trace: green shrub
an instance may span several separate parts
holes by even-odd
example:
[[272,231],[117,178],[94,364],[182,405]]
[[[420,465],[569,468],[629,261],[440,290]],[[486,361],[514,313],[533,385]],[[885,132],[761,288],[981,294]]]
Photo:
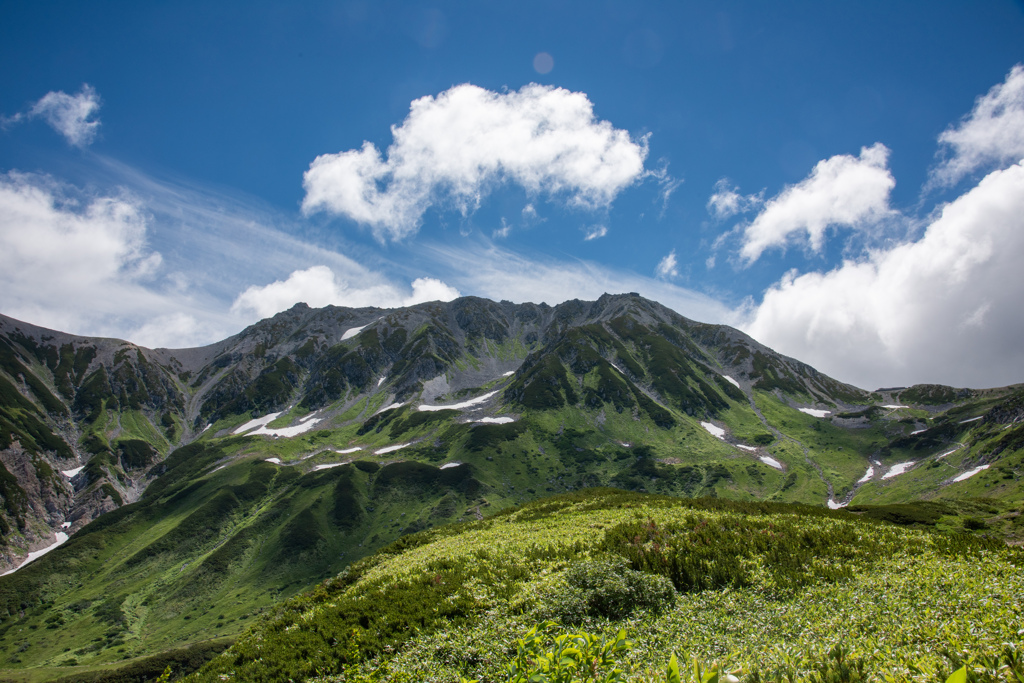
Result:
[[674,605],[677,595],[671,582],[665,577],[631,569],[624,558],[615,557],[576,564],[565,571],[561,581],[555,584],[540,600],[541,606],[538,612],[541,617],[567,624],[579,624],[587,617],[601,617],[614,620],[622,619],[639,609],[658,613]]

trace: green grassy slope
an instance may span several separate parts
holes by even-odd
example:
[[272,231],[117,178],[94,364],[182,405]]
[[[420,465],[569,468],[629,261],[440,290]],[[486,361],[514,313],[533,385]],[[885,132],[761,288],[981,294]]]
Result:
[[191,679],[199,681],[360,680],[504,680],[504,665],[514,652],[516,639],[533,625],[552,618],[566,627],[613,634],[624,626],[635,645],[625,662],[630,679],[647,680],[651,670],[662,670],[671,653],[705,662],[718,660],[750,680],[762,680],[777,671],[805,681],[834,646],[840,645],[873,676],[941,681],[963,660],[1001,654],[1004,642],[1017,640],[1022,609],[1015,598],[1024,587],[1024,554],[997,542],[904,529],[848,513],[796,506],[674,499],[606,490],[593,490],[538,501],[483,521],[417,533],[353,565],[345,574],[281,605]]

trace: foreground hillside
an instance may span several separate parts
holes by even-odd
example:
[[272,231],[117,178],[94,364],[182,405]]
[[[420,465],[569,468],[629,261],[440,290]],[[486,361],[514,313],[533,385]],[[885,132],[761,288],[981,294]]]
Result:
[[[507,679],[507,666],[516,653],[516,640],[537,624],[552,620],[551,634],[584,632],[612,636],[623,628],[634,646],[617,657],[629,680],[643,680],[663,670],[672,653],[684,662],[715,663],[747,680],[944,680],[952,671],[970,662],[973,680],[1016,680],[1006,663],[1024,676],[1024,653],[1004,643],[1021,643],[1024,552],[996,542],[900,528],[842,513],[798,506],[679,500],[598,489],[539,501],[483,521],[415,534],[352,566],[347,572],[280,606],[190,680],[303,681]],[[862,675],[837,679],[843,665]]]
[[26,552],[69,540],[0,580],[0,676],[43,679],[119,666],[130,667],[155,655],[194,660],[191,646],[203,642],[204,656],[226,645],[280,601],[300,593],[395,541],[452,523],[481,520],[537,498],[601,486],[679,497],[801,503],[850,511],[946,532],[1023,539],[1024,390],[1019,386],[982,390],[921,386],[868,392],[842,384],[727,327],[698,324],[633,294],[557,306],[499,303],[470,298],[397,310],[296,307],[213,346],[188,350],[143,349],[121,341],[75,337],[0,318],[0,558],[16,568]]

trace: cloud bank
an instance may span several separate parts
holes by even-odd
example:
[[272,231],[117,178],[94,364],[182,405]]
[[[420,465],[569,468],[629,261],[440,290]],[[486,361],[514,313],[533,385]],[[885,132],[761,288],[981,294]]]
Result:
[[359,286],[340,278],[327,266],[320,265],[294,272],[285,280],[279,280],[264,286],[251,286],[236,298],[232,306],[232,312],[243,315],[252,313],[259,318],[265,318],[287,309],[299,302],[303,302],[314,308],[331,305],[354,307],[374,306],[383,308],[404,307],[430,301],[449,301],[461,296],[460,292],[437,279],[429,278],[418,278],[411,283],[411,294],[407,294],[391,283],[382,283],[371,286]]
[[532,83],[515,92],[497,93],[467,84],[451,88],[436,97],[424,97],[414,101],[407,119],[392,129],[393,141],[384,158],[374,144],[365,141],[361,149],[317,156],[304,176],[305,197],[301,206],[307,215],[323,210],[369,226],[378,241],[401,240],[417,231],[425,211],[432,206],[449,202],[465,215],[478,207],[493,185],[512,182],[532,193],[563,198],[571,205],[590,209],[608,207],[620,191],[641,179],[648,150],[646,139],[634,140],[628,133],[594,117],[593,106],[585,94]]
[[1024,167],[1019,164],[990,173],[974,188],[941,209],[920,240],[873,253],[825,273],[789,274],[768,290],[745,330],[761,342],[809,363],[826,372],[866,388],[931,381],[964,386],[998,386],[1024,378],[1024,318],[1019,314],[1024,291],[1020,260],[1024,250]]

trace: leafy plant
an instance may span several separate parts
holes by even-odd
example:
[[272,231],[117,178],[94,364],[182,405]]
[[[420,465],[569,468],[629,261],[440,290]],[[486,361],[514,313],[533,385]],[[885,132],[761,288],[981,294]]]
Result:
[[553,622],[546,622],[532,628],[521,638],[517,640],[517,654],[506,666],[508,683],[567,683],[588,682],[617,683],[624,680],[626,671],[619,662],[632,646],[624,629],[618,631],[616,635],[599,637],[586,632],[558,633],[559,627]]

